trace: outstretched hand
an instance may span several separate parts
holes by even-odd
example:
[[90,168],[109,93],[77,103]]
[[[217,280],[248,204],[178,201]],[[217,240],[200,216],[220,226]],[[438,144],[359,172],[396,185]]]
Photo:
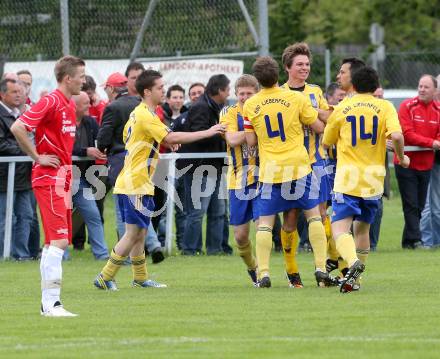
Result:
[[213,135],[219,134],[222,135],[226,132],[227,128],[227,126],[223,124],[217,124],[213,126],[208,130],[212,132],[212,136]]

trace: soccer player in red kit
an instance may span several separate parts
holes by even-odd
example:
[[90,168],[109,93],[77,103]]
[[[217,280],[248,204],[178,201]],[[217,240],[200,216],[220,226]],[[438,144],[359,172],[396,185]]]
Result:
[[[71,97],[80,93],[82,86],[85,81],[85,63],[82,59],[72,56],[65,56],[57,61],[54,71],[58,85],[56,90],[43,97],[27,111],[11,126],[11,130],[21,147],[34,161],[32,172],[32,185],[40,210],[45,236],[45,245],[43,249],[40,265],[42,294],[41,315],[49,317],[72,317],[77,315],[66,311],[61,303],[60,298],[62,274],[62,259],[64,251],[71,242],[71,196],[70,191],[71,179],[72,151],[75,139],[75,104]],[[35,146],[31,141],[28,136],[29,131],[35,131]]]

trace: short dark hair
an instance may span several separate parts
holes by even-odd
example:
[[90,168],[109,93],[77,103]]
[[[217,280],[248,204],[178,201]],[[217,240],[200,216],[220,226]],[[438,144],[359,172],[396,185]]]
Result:
[[289,68],[292,66],[293,60],[296,56],[301,55],[305,56],[309,59],[310,63],[312,59],[312,56],[309,48],[307,44],[308,43],[300,42],[291,45],[284,49],[282,56],[282,60],[283,66]]
[[96,83],[93,78],[92,76],[86,75],[85,80],[86,81],[83,85],[82,87],[82,91],[86,91],[85,92],[90,90],[94,92],[96,89]]
[[77,68],[86,65],[83,59],[73,56],[68,55],[61,58],[56,62],[54,71],[57,82],[59,83],[63,80],[65,76],[75,76]]
[[136,90],[141,97],[144,97],[144,90],[147,89],[151,90],[154,85],[156,80],[160,78],[162,78],[162,74],[159,72],[154,70],[148,69],[150,70],[144,70],[138,77],[135,83],[135,86]]
[[355,72],[362,68],[366,66],[365,62],[358,58],[353,57],[349,58],[345,58],[342,60],[342,64],[349,63],[350,65],[350,72],[351,78]]
[[258,57],[252,66],[252,70],[253,74],[261,85],[262,86],[267,88],[272,87],[278,82],[279,74],[279,66],[277,62],[273,58],[268,56]]
[[188,91],[189,93],[193,87],[200,86],[204,88],[205,90],[205,85],[203,83],[199,82],[194,82],[196,83],[191,84]]
[[171,92],[174,91],[179,91],[183,93],[184,96],[185,94],[185,90],[180,85],[176,84],[171,86],[170,86],[167,91],[166,96],[168,98],[172,97],[171,96]]
[[30,71],[25,69],[23,70],[21,70],[16,73],[17,75],[18,76],[24,74],[28,75],[32,77],[32,75]]
[[225,90],[229,85],[230,81],[225,74],[218,74],[216,75],[211,76],[206,86],[206,93],[211,96],[213,96],[218,95],[220,90]]
[[125,72],[125,76],[128,77],[130,71],[135,70],[140,70],[144,71],[145,69],[142,63],[136,62],[131,62],[127,67]]
[[340,87],[337,83],[333,82],[331,83],[330,83],[326,89],[326,91],[325,93],[327,97],[329,96],[333,96],[336,90],[339,89],[340,89]]
[[7,87],[8,85],[6,84],[11,83],[16,84],[17,82],[17,81],[13,79],[8,79],[8,78],[0,81],[0,92],[2,93],[6,93],[8,88]]
[[379,78],[377,72],[372,67],[368,66],[364,66],[353,73],[352,78],[352,84],[356,92],[361,93],[373,93],[379,86]]

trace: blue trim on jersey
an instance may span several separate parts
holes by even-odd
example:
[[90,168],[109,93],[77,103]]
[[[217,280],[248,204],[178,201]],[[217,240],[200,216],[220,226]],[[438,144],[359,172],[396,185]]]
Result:
[[310,134],[309,127],[307,126],[303,126],[304,138],[304,145],[308,154],[309,154],[309,145],[310,147],[309,134]]
[[121,216],[122,222],[129,224],[134,224],[141,228],[148,228],[149,226],[151,217],[154,212],[155,206],[153,196],[147,195],[133,195],[117,194],[117,203]]
[[314,174],[317,181],[319,181],[319,203],[328,202],[326,201],[331,200],[331,196],[332,186],[331,186],[328,178],[327,169],[326,170],[327,165],[324,160],[319,160],[311,165]]
[[353,217],[353,220],[360,221],[371,224],[373,223],[379,206],[380,196],[377,196],[369,198],[363,198],[340,193],[334,193],[332,196],[332,205],[333,213],[331,219],[332,223],[346,218]]
[[235,226],[240,225],[247,223],[251,220],[255,221],[258,219],[257,190],[257,185],[258,184],[254,183],[242,189],[229,190],[229,204],[230,220],[230,224]]
[[237,162],[235,152],[235,148],[230,148],[231,158],[232,156],[232,162],[233,166],[234,174],[237,175]]
[[319,149],[320,141],[319,134],[316,134],[315,132],[315,157],[317,161],[323,161],[323,159],[320,154]]
[[316,99],[315,94],[312,93],[310,94],[309,95],[312,107],[317,108],[318,108],[318,103]]
[[258,213],[260,217],[263,216],[274,215],[281,212],[287,211],[293,208],[298,208],[306,210],[313,208],[319,205],[319,187],[313,171],[306,176],[296,180],[284,183],[273,184],[267,183],[260,183],[258,190]]

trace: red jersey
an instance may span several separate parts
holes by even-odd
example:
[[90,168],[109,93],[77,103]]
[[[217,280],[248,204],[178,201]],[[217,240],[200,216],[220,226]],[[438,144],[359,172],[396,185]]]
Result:
[[[404,137],[405,142],[405,146],[417,146],[431,148],[435,139],[440,140],[440,105],[437,101],[432,101],[426,104],[417,97],[405,100],[400,106],[398,114]],[[409,168],[422,171],[431,169],[434,161],[434,151],[426,150],[428,151],[420,151],[404,152],[410,159],[410,164]],[[393,163],[398,163],[396,156]]]
[[107,104],[108,103],[102,100],[97,103],[98,104],[92,105],[90,106],[89,111],[89,115],[94,118],[97,121],[98,125],[101,125],[102,120],[103,112]]
[[44,166],[34,163],[32,171],[32,186],[35,187],[55,185],[62,185],[66,188],[70,187],[72,156],[72,152],[75,139],[76,122],[75,105],[73,100],[69,101],[61,91],[56,90],[42,98],[33,106],[18,118],[24,124],[29,132],[35,130],[35,141],[36,149],[38,154],[52,154],[57,156],[60,161],[60,168],[55,168]]

